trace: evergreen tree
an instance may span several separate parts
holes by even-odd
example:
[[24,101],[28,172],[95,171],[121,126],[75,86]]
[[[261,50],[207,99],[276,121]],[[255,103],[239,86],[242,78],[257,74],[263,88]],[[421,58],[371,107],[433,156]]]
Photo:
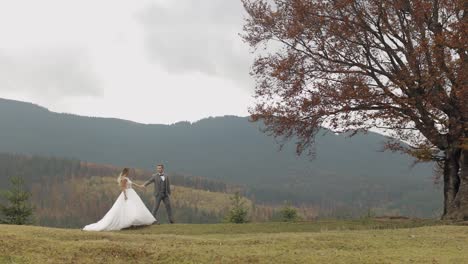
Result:
[[0,223],[7,224],[12,224],[21,225],[28,224],[32,222],[31,220],[33,212],[33,208],[30,204],[29,199],[31,197],[31,193],[25,190],[23,178],[19,177],[11,177],[10,179],[11,189],[0,192],[0,195],[3,199],[8,201],[6,205],[0,203]]

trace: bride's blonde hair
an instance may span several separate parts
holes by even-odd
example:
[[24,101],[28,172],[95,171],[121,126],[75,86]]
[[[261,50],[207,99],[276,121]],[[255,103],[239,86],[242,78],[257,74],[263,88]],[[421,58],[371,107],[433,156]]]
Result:
[[124,168],[120,174],[119,175],[117,181],[120,186],[122,178],[122,177],[128,175],[129,171],[129,169],[128,168]]

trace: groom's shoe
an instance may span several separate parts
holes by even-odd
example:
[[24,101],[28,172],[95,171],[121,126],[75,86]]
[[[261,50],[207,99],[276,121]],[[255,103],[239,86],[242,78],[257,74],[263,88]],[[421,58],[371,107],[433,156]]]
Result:
[[152,225],[159,225],[160,224],[159,221],[157,221],[157,220],[153,222]]

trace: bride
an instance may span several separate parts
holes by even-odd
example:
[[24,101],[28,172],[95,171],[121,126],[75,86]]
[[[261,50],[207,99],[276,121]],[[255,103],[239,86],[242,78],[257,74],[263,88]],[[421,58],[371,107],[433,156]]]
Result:
[[83,230],[88,231],[104,231],[119,230],[133,226],[148,225],[152,224],[157,221],[147,208],[141,199],[132,187],[132,185],[134,186],[143,188],[143,186],[134,183],[128,178],[129,170],[128,168],[124,168],[117,180],[122,190],[122,192],[115,202],[112,207],[101,220],[96,223],[91,224],[84,227]]

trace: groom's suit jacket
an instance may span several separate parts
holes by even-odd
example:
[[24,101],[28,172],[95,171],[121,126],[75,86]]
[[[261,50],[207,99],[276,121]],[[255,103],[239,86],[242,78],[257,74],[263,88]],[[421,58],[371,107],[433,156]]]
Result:
[[[154,196],[158,196],[163,194],[163,193],[165,189],[165,194],[170,195],[171,193],[170,183],[169,178],[167,174],[164,174],[165,178],[165,180],[163,181],[158,173],[156,173],[152,175],[144,184],[145,187],[152,183],[154,183]],[[165,186],[162,185],[165,184]]]

